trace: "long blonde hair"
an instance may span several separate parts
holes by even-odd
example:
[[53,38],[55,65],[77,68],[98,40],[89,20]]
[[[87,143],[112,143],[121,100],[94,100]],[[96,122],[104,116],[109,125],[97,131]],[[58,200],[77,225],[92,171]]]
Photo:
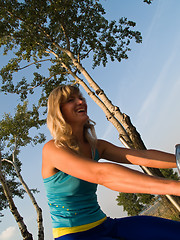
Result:
[[[74,152],[79,153],[79,147],[78,143],[76,139],[73,135],[71,126],[66,122],[62,114],[61,109],[61,104],[66,103],[70,96],[74,94],[82,95],[78,87],[74,85],[61,85],[57,87],[50,93],[48,100],[48,104],[47,125],[48,127],[57,147],[63,146],[64,147],[69,148],[74,151]],[[95,123],[91,120],[88,120],[84,126],[84,135],[86,140],[88,141],[92,148],[94,153],[96,142],[96,136],[94,127]]]

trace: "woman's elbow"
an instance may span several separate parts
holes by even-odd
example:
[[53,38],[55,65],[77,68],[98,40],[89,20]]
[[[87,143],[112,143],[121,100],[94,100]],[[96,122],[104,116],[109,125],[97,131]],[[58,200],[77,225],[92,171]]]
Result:
[[98,170],[97,170],[95,178],[96,178],[96,182],[97,184],[105,186],[105,183],[107,179],[107,177],[109,174],[108,163],[99,163],[99,165],[100,165]]

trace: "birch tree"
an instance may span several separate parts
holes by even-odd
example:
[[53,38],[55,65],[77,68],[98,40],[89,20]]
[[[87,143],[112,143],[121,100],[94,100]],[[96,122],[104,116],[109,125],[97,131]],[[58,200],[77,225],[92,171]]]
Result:
[[[21,188],[21,185],[17,179],[17,177],[15,171],[13,167],[7,163],[1,161],[1,168],[0,168],[2,176],[6,175],[6,183],[9,187],[9,190],[11,193],[12,198],[14,198],[14,196],[16,196],[23,199],[25,191]],[[2,211],[8,208],[8,204],[7,199],[4,194],[3,191],[2,184],[0,184],[0,217],[3,217]],[[21,163],[20,163],[17,158],[17,165],[20,170],[21,168]],[[5,157],[9,158],[11,157],[7,154],[2,154],[2,158]],[[2,148],[0,151],[0,155],[2,150]],[[1,219],[0,223],[2,221]],[[2,160],[1,157],[0,159]]]
[[[48,95],[53,88],[61,83],[68,81],[68,77],[71,76],[75,82],[81,85],[89,95],[103,110],[108,120],[112,123],[119,133],[119,138],[126,147],[138,149],[146,149],[140,135],[132,124],[129,116],[121,112],[118,106],[114,106],[100,87],[89,74],[88,70],[84,68],[83,63],[88,57],[92,59],[92,67],[94,68],[100,65],[106,66],[109,61],[120,61],[128,58],[128,54],[131,42],[142,43],[142,38],[139,31],[134,30],[136,23],[125,18],[120,18],[119,21],[108,21],[105,17],[105,11],[99,0],[61,0],[57,1],[53,0],[27,0],[23,1],[13,0],[2,0],[0,4],[0,14],[1,18],[0,27],[0,46],[4,48],[4,54],[7,54],[9,50],[14,52],[14,57],[10,60],[8,64],[1,69],[2,84],[1,91],[19,94],[22,100],[27,98],[28,94],[32,94],[37,90],[42,93],[39,98],[38,107],[45,107]],[[34,78],[32,81],[24,77],[20,80],[13,81],[17,72],[21,72],[25,69],[34,67],[37,69],[33,72]],[[148,168],[142,167],[145,172],[152,175],[162,176],[161,172],[157,169]],[[40,71],[47,62],[49,72],[45,75]],[[144,0],[149,5],[152,1]],[[169,200],[174,201],[170,195]],[[176,204],[177,209],[180,210],[180,207]]]
[[[119,22],[113,21],[109,21],[104,17],[105,11],[99,1],[93,1],[89,0],[83,1],[68,0],[56,1],[50,0],[42,1],[28,0],[24,2],[15,0],[11,1],[1,1],[0,9],[1,23],[0,27],[1,31],[1,47],[4,47],[4,54],[7,54],[9,50],[14,52],[14,58],[11,59],[8,64],[1,69],[2,84],[1,91],[20,94],[21,99],[25,99],[28,94],[33,94],[36,88],[41,89],[41,94],[38,105],[41,106],[46,106],[47,97],[52,89],[59,84],[68,80],[68,76],[71,75],[75,82],[79,83],[87,92],[94,101],[101,107],[109,121],[115,126],[119,133],[121,140],[126,142],[128,146],[138,148],[140,144],[145,147],[139,136],[134,135],[135,130],[130,123],[128,116],[121,113],[118,107],[113,105],[104,92],[97,84],[83,66],[83,60],[92,57],[92,67],[94,68],[100,65],[106,66],[108,60],[115,61],[120,61],[128,58],[127,54],[130,50],[130,44],[133,39],[136,43],[141,43],[142,39],[140,32],[132,30],[136,24],[126,18],[119,19]],[[33,81],[29,81],[24,76],[21,80],[13,81],[13,76],[18,72],[28,67],[32,67],[32,65],[36,67],[39,72],[33,72],[34,77]],[[40,69],[46,62],[50,62],[49,73],[47,77],[40,73]]]
[[5,196],[9,205],[9,207],[17,223],[20,230],[22,236],[24,240],[32,240],[32,234],[28,232],[27,228],[23,220],[23,218],[20,214],[13,200],[12,194],[10,190],[4,175],[3,176],[2,167],[2,163],[0,158],[0,182]]
[[[18,194],[20,190],[16,192],[13,189],[13,193],[11,190],[14,183],[14,178],[18,178],[20,183],[16,183],[19,188],[21,182],[22,187],[23,185],[24,190],[20,189],[22,193],[26,192],[30,198],[31,201],[37,213],[38,234],[38,240],[44,240],[44,233],[42,211],[37,202],[33,194],[38,191],[35,189],[30,189],[24,179],[21,173],[21,163],[18,158],[18,154],[20,153],[20,147],[26,147],[29,143],[33,144],[42,143],[45,139],[43,134],[35,135],[34,137],[30,136],[30,131],[34,126],[37,130],[42,123],[39,119],[39,113],[33,108],[33,112],[27,110],[27,101],[22,105],[18,104],[16,108],[16,112],[13,118],[10,114],[5,114],[0,122],[0,131],[1,145],[3,145],[2,156],[1,160],[0,173],[0,177],[1,187],[3,190],[4,196],[1,196],[4,200],[6,208],[9,205],[10,210],[14,217],[17,223],[20,230],[22,236],[24,240],[29,240],[33,239],[32,233],[29,233],[23,219],[18,210],[13,199],[14,196],[19,196],[23,197],[23,195]],[[13,170],[13,175],[10,173],[11,179],[8,180],[8,174],[11,172],[7,170],[9,169]],[[14,177],[12,180],[12,176]]]

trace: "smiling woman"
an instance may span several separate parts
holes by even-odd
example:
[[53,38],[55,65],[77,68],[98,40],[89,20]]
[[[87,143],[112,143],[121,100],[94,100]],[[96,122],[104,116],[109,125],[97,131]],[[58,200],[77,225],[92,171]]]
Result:
[[69,85],[61,85],[52,91],[49,97],[48,104],[48,108],[47,125],[49,129],[57,147],[60,146],[68,147],[76,152],[79,148],[79,144],[77,142],[77,137],[81,134],[78,132],[76,138],[75,135],[76,129],[78,124],[84,127],[83,134],[85,138],[90,142],[93,147],[96,139],[94,128],[94,121],[90,120],[87,114],[87,105],[85,100],[80,92],[78,87]]
[[[142,239],[146,236],[146,240],[155,239],[161,240],[162,239],[171,240],[178,239],[179,235],[180,222],[172,221],[164,219],[152,217],[140,216],[117,219],[111,219],[102,211],[97,201],[97,197],[96,192],[98,183],[114,191],[130,193],[169,194],[180,196],[180,182],[149,176],[121,165],[121,163],[126,164],[142,165],[147,167],[166,168],[176,168],[175,155],[154,150],[134,150],[117,147],[110,143],[96,138],[93,122],[89,118],[87,114],[87,105],[85,100],[77,87],[69,85],[62,85],[53,90],[50,95],[48,101],[48,111],[47,124],[53,138],[43,146],[42,163],[42,174],[47,194],[53,226],[53,235],[55,239],[83,240],[87,239],[102,240],[125,239],[127,240]],[[97,162],[101,158],[111,161],[109,162]],[[141,231],[137,229],[141,227]],[[128,231],[130,227],[132,231]]]
[[80,95],[82,94],[74,94],[72,95],[71,95],[67,101],[68,102],[63,103],[61,107],[62,115],[63,115],[66,122],[72,125],[73,124],[77,123],[82,124],[88,120],[87,111],[87,105],[85,99]]

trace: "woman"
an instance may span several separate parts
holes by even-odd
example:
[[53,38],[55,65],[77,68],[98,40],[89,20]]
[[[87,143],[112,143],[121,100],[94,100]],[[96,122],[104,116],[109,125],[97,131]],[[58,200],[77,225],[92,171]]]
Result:
[[[50,95],[48,101],[48,108],[47,125],[53,137],[53,139],[44,145],[42,157],[42,172],[52,219],[54,239],[67,240],[65,239],[91,240],[134,239],[142,240],[155,239],[164,239],[168,240],[179,239],[180,222],[148,216],[139,216],[116,219],[112,219],[106,216],[100,208],[97,202],[96,189],[98,184],[105,186],[116,191],[130,193],[167,194],[180,196],[180,182],[149,176],[139,172],[120,165],[120,163],[127,164],[131,164],[157,168],[176,168],[175,155],[153,150],[133,150],[117,147],[106,141],[102,140],[96,139],[93,122],[89,118],[87,114],[87,104],[80,91],[76,86],[66,85],[62,85],[53,90]],[[97,163],[100,158],[109,160],[109,162],[103,163]]]

